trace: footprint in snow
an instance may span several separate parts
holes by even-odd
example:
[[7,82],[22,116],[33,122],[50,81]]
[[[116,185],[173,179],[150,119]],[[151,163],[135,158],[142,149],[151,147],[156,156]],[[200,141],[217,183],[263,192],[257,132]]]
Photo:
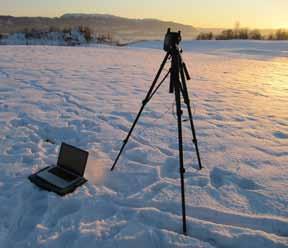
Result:
[[273,131],[273,136],[278,139],[288,139],[288,134],[280,131],[275,131],[274,133]]
[[56,206],[52,207],[54,208],[49,219],[51,220],[49,222],[48,220],[48,225],[51,227],[55,226],[61,219],[65,217],[75,213],[80,210],[81,206],[81,204],[79,201],[70,199],[72,200],[67,200],[59,201]]
[[227,184],[231,184],[231,183],[235,184],[240,188],[247,190],[255,190],[260,189],[261,186],[260,186],[253,181],[251,180],[237,175],[232,172],[227,171],[223,169],[215,167],[211,172],[210,175],[211,184],[216,188],[219,188],[224,185]]
[[5,72],[1,71],[0,72],[0,79],[4,79],[9,77],[9,74]]
[[31,191],[31,186],[27,184],[23,187],[22,191],[19,195],[19,201],[15,206],[15,215],[14,220],[11,224],[10,232],[7,236],[7,241],[5,247],[10,247],[11,241],[13,241],[12,248],[15,242],[20,242],[28,238],[33,231],[37,225],[42,219],[47,210],[48,206],[48,199],[46,194],[39,190],[35,190]]

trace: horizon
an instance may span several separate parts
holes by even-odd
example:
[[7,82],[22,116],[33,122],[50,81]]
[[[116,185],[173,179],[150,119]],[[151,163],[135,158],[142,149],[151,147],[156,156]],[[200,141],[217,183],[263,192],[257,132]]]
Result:
[[53,18],[72,13],[83,14],[106,14],[135,19],[158,19],[158,20],[175,22],[200,28],[221,29],[232,28],[236,22],[240,23],[242,27],[261,29],[288,29],[288,21],[286,11],[288,7],[288,3],[281,0],[266,0],[264,3],[259,0],[255,0],[252,4],[249,0],[244,0],[240,3],[232,3],[227,0],[221,0],[217,2],[210,0],[205,0],[200,3],[195,0],[180,0],[175,6],[168,1],[160,0],[137,3],[131,0],[125,0],[120,3],[115,0],[108,0],[104,2],[89,0],[82,1],[78,0],[74,0],[67,4],[65,0],[52,0],[48,2],[39,2],[35,0],[28,0],[23,3],[23,1],[17,0],[6,1],[0,0],[2,12],[1,15],[8,15],[16,17],[48,17]]
[[29,15],[31,16],[25,15],[0,14],[0,16],[9,16],[19,18],[60,18],[65,15],[106,15],[118,17],[123,18],[132,19],[143,20],[147,19],[156,20],[167,22],[172,22],[180,24],[185,25],[191,26],[195,28],[206,29],[220,29],[218,30],[225,29],[233,29],[237,23],[240,25],[240,28],[256,29],[263,30],[268,30],[287,29],[288,31],[288,26],[286,27],[274,27],[276,28],[262,27],[262,28],[243,26],[241,22],[242,21],[236,21],[229,26],[224,27],[220,27],[198,26],[191,24],[189,24],[172,20],[165,20],[155,17],[156,18],[150,17],[143,17],[139,18],[135,17],[130,17],[112,14],[111,13],[87,12],[68,12],[70,13],[65,13],[55,16],[34,15]]

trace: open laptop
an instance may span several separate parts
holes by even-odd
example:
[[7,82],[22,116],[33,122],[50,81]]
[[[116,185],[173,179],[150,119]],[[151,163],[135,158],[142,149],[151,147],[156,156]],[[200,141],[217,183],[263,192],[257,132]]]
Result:
[[37,175],[38,177],[55,186],[62,189],[69,187],[74,184],[83,179],[85,169],[89,153],[80,149],[64,143],[62,143],[59,154],[57,164],[56,166],[51,166],[44,170],[40,171]]

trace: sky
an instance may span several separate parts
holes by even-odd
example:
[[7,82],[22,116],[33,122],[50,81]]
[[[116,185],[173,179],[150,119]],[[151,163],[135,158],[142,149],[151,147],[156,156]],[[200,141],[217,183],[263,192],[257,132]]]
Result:
[[23,0],[0,0],[0,15],[27,16],[42,16],[55,17],[67,13],[99,13],[112,14],[125,17],[134,18],[153,18],[170,21],[180,22],[180,23],[192,25],[196,27],[223,28],[233,27],[236,22],[240,22],[242,27],[257,28],[288,28],[288,0],[199,0],[143,0],[139,1],[135,0]]

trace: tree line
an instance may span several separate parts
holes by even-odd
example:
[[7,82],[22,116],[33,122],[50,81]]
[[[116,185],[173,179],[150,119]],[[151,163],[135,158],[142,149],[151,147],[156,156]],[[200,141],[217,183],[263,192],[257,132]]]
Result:
[[46,35],[50,33],[63,33],[64,36],[69,37],[73,31],[80,32],[78,33],[82,34],[86,41],[87,42],[89,42],[93,40],[93,34],[92,30],[88,27],[84,26],[80,26],[76,28],[71,28],[66,27],[61,29],[57,27],[53,27],[53,26],[46,31],[41,30],[33,28],[30,29],[26,28],[24,29],[23,33],[25,34],[25,38],[28,39],[38,39],[45,38]]
[[77,44],[77,37],[74,36],[75,32],[80,34],[84,38],[87,43],[92,42],[111,44],[117,43],[113,38],[111,33],[97,33],[93,31],[90,27],[86,26],[71,27],[67,26],[62,28],[60,28],[56,26],[52,26],[44,29],[30,28],[24,28],[22,32],[17,32],[9,34],[1,34],[0,32],[0,40],[3,39],[7,38],[11,35],[15,34],[16,33],[22,33],[27,40],[34,39],[48,39],[54,34],[58,34],[55,36],[61,36],[64,40],[66,42],[70,43]]
[[231,40],[235,39],[246,40],[288,40],[288,31],[283,29],[276,30],[274,33],[270,33],[269,35],[264,35],[258,30],[257,29],[251,30],[247,28],[237,28],[233,29],[228,29],[224,30],[219,34],[215,34],[211,32],[201,33],[197,36],[196,40]]

